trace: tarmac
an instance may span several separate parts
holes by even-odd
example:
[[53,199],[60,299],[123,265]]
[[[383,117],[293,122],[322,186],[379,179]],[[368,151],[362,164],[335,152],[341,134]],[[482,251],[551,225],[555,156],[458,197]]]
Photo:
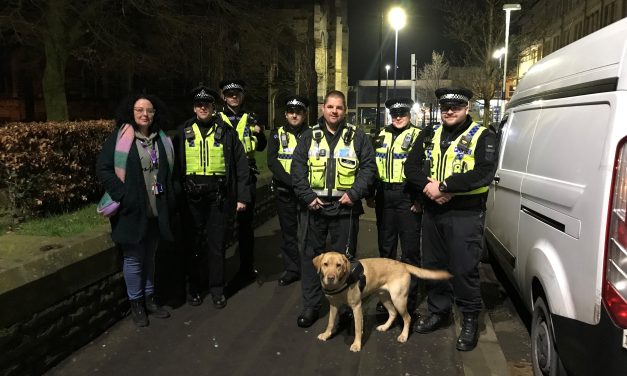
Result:
[[[162,375],[357,375],[397,376],[428,375],[504,376],[530,375],[524,355],[514,354],[514,360],[506,358],[488,311],[481,315],[481,334],[477,348],[470,352],[459,352],[454,348],[459,328],[459,315],[456,311],[455,325],[427,334],[412,333],[404,345],[395,341],[401,330],[399,321],[387,332],[379,332],[374,328],[385,320],[387,315],[376,311],[376,297],[368,298],[364,303],[364,329],[362,351],[354,354],[349,349],[354,337],[352,323],[341,322],[331,339],[325,342],[318,340],[317,335],[323,331],[327,322],[328,307],[323,307],[320,319],[310,328],[302,329],[295,324],[302,307],[300,282],[281,288],[276,282],[282,270],[279,247],[281,242],[278,221],[275,217],[256,229],[256,265],[259,272],[259,279],[229,296],[227,307],[221,310],[215,309],[208,298],[201,306],[178,305],[169,308],[172,315],[169,319],[151,319],[148,328],[136,328],[129,317],[117,323],[99,337],[50,370],[46,375],[137,375],[141,374]],[[360,219],[357,257],[377,257],[376,224],[371,210]],[[233,275],[238,263],[237,247],[231,247],[227,252],[227,277]],[[510,342],[520,342],[519,337],[525,337],[524,329],[509,335]],[[492,282],[481,285],[493,290],[487,294],[495,295]],[[426,315],[426,303],[423,299],[419,312]],[[501,296],[496,304],[502,304],[504,300]]]

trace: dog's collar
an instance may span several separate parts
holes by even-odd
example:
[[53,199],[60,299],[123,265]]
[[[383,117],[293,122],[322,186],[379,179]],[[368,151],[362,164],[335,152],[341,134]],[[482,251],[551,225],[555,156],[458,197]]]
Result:
[[345,290],[352,285],[359,282],[359,288],[362,292],[366,284],[366,278],[364,272],[363,265],[358,261],[351,261],[350,272],[343,285],[336,289],[331,290],[322,288],[325,295],[335,295],[340,293]]

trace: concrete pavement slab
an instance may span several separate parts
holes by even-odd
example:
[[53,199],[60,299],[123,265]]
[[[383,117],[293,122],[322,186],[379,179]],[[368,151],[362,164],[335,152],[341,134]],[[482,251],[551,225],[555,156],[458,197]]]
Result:
[[[227,307],[222,310],[215,309],[209,300],[197,307],[186,305],[171,310],[172,317],[164,320],[152,319],[148,328],[136,328],[129,318],[121,321],[101,336],[49,371],[49,375],[83,375],[87,374],[122,375],[152,374],[159,375],[384,375],[507,375],[505,362],[486,314],[478,348],[471,353],[463,354],[454,349],[458,329],[454,325],[424,336],[413,332],[406,344],[395,342],[401,328],[397,322],[388,332],[378,332],[374,327],[385,321],[386,315],[375,312],[376,298],[367,299],[364,303],[364,341],[361,353],[350,353],[349,347],[353,339],[352,324],[342,324],[331,339],[326,342],[319,341],[316,336],[325,329],[327,318],[327,307],[323,308],[322,316],[310,329],[297,328],[296,319],[301,309],[300,282],[281,288],[276,282],[283,266],[279,254],[280,235],[277,218],[273,218],[256,230],[257,250],[257,266],[261,274],[260,282],[251,284],[237,292],[229,299]],[[358,256],[363,258],[377,256],[376,225],[371,219],[360,222]],[[228,253],[227,275],[232,275],[237,264],[237,252],[231,248]],[[421,310],[425,310],[424,301]]]

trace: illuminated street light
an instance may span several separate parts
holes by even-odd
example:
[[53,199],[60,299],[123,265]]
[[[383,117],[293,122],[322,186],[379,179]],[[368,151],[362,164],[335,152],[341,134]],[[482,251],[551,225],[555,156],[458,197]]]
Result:
[[397,67],[398,41],[398,31],[403,28],[406,24],[406,14],[404,10],[400,7],[393,7],[388,14],[388,20],[390,24],[395,31],[395,48],[394,71],[394,95],[396,95],[397,77]]
[[[493,52],[493,57],[494,59],[498,59],[499,63],[499,70],[501,67],[501,61],[506,52],[505,48],[503,47]],[[502,97],[503,95],[501,91],[497,99],[497,106],[499,110],[500,111],[501,111]],[[500,119],[500,115],[499,113],[497,117],[496,115],[495,121],[499,121]]]
[[388,98],[388,86],[389,88],[388,81],[388,76],[390,68],[391,68],[389,64],[386,64],[385,68],[386,70],[386,102]]
[[503,101],[502,104],[501,112],[503,115],[505,108],[505,102],[506,96],[505,96],[507,72],[508,52],[509,29],[511,12],[514,11],[521,10],[521,4],[504,4],[503,9],[506,13],[505,41],[504,64],[503,72],[502,93],[502,97]]

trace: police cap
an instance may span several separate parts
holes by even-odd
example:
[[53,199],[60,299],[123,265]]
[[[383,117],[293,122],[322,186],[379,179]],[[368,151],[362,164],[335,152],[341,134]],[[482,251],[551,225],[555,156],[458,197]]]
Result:
[[203,85],[200,85],[192,90],[191,93],[193,103],[214,103],[218,97],[218,93],[211,89]]
[[245,83],[243,80],[239,79],[225,79],[221,81],[220,80],[219,86],[222,93],[229,90],[238,90],[242,92],[244,92],[245,87]]
[[309,106],[309,101],[308,99],[301,96],[295,95],[291,95],[286,98],[286,100],[285,104],[286,110],[293,109],[297,109],[305,111],[307,111],[307,110]]
[[406,97],[393,97],[386,100],[385,105],[388,110],[392,116],[402,115],[410,112],[413,105],[414,105],[414,101],[410,98]]
[[435,90],[435,94],[438,99],[439,105],[466,106],[473,95],[472,91],[464,88],[440,88]]

